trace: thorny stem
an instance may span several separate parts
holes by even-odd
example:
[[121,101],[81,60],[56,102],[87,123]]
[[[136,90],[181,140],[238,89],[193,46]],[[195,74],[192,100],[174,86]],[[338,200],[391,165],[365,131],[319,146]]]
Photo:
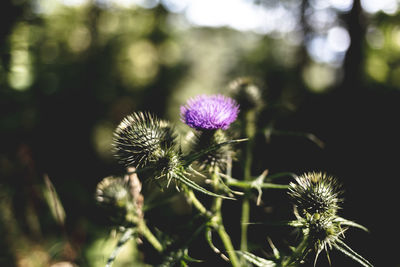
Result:
[[[255,123],[256,115],[256,110],[251,110],[246,113],[245,118],[245,131],[246,135],[249,140],[246,144],[245,156],[244,169],[244,181],[250,181],[251,179],[252,152],[254,142],[254,138],[256,130],[256,121]],[[248,250],[247,245],[247,232],[249,223],[250,213],[250,206],[249,197],[244,197],[242,204],[241,227],[241,241],[240,248],[243,252]],[[249,195],[249,190],[246,190],[246,195]]]
[[[223,222],[221,211],[222,203],[222,198],[214,198],[213,203],[211,208],[214,215],[212,219],[212,226],[217,232],[225,248],[230,260],[232,267],[240,267],[239,261],[237,257],[236,253],[231,240],[224,227]],[[213,185],[215,190],[218,190],[219,182],[218,171],[216,168],[212,174],[212,179]]]

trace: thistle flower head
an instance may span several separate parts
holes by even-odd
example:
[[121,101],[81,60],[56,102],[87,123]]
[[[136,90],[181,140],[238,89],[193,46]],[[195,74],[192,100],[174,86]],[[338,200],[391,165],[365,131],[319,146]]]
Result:
[[334,215],[340,207],[339,204],[343,201],[339,197],[341,192],[340,187],[336,179],[325,174],[325,173],[310,172],[296,178],[296,183],[292,182],[289,185],[289,194],[293,202],[297,209],[303,217],[307,214],[313,215],[314,214],[330,214]]
[[148,113],[138,112],[140,113],[134,113],[124,118],[117,128],[114,133],[113,145],[115,149],[115,155],[124,166],[142,167],[151,162],[158,160],[165,152],[167,150],[175,145],[175,135],[172,129],[167,122],[158,119],[154,116]]
[[212,95],[210,96],[202,95],[188,100],[187,104],[181,107],[181,120],[189,126],[198,130],[212,130],[221,129],[225,130],[229,128],[230,124],[236,120],[239,110],[239,106],[236,101],[228,97],[221,95]]

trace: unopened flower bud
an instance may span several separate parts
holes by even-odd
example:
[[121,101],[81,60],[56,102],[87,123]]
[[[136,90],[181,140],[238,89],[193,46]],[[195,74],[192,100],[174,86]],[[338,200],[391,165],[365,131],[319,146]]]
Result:
[[110,217],[113,222],[119,225],[123,225],[127,223],[136,223],[142,216],[142,204],[143,200],[140,192],[131,195],[135,192],[132,187],[132,183],[131,179],[126,179],[119,177],[110,176],[105,178],[100,182],[98,184],[96,189],[95,198],[97,202],[104,210],[106,214]]
[[148,113],[138,112],[140,113],[134,113],[124,118],[117,128],[114,133],[113,145],[115,149],[115,154],[121,163],[128,167],[142,167],[161,158],[165,152],[167,150],[175,145],[175,135],[173,130],[167,122],[158,119],[154,116]]
[[292,182],[289,185],[289,194],[293,202],[301,216],[304,217],[308,214],[310,215],[317,214],[324,215],[328,214],[335,215],[339,208],[339,204],[343,201],[338,197],[341,193],[340,186],[335,178],[329,176],[324,173],[316,172],[311,172],[301,175],[303,176],[296,177],[296,183]]
[[127,213],[127,207],[131,201],[129,190],[126,183],[122,178],[110,176],[105,178],[100,182],[98,184],[96,189],[95,198],[98,204],[104,209],[107,214],[114,222],[121,223],[123,222]]
[[[216,149],[204,154],[198,159],[196,161],[201,171],[209,166],[211,173],[216,168],[220,170],[225,170],[226,168],[228,156],[233,156],[234,153],[231,145],[224,145],[226,146],[221,146]],[[218,130],[216,131],[201,131],[193,136],[191,151],[200,151],[205,148],[212,147],[225,142],[229,140],[227,136],[225,131]]]
[[237,100],[240,105],[242,110],[258,109],[262,107],[264,103],[262,97],[262,93],[260,89],[254,82],[251,78],[245,77],[240,77],[230,82],[228,89],[230,94],[233,98]]

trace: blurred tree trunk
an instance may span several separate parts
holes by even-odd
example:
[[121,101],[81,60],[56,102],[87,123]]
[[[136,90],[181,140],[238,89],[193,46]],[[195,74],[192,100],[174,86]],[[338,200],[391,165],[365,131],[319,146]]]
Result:
[[354,0],[352,8],[350,12],[343,17],[343,19],[347,25],[347,28],[349,32],[351,43],[346,55],[343,68],[344,68],[344,75],[342,85],[340,86],[340,90],[348,92],[350,90],[353,91],[361,86],[363,73],[364,57],[364,42],[366,30],[365,16],[364,16],[361,5],[360,0]]

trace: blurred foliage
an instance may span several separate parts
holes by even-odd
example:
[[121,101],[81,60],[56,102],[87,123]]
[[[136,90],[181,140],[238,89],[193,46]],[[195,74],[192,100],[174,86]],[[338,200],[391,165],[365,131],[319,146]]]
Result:
[[[109,236],[109,223],[94,205],[93,197],[95,186],[102,177],[121,171],[112,156],[110,144],[113,129],[124,116],[135,110],[149,110],[161,117],[174,121],[180,131],[184,131],[179,124],[179,106],[192,96],[203,93],[226,92],[227,84],[237,76],[251,76],[263,87],[267,108],[260,113],[259,129],[271,127],[285,130],[313,132],[328,145],[323,151],[310,142],[294,137],[273,136],[269,144],[261,135],[257,138],[261,145],[256,147],[254,168],[258,173],[267,167],[274,171],[301,172],[308,169],[323,168],[342,177],[348,190],[348,217],[364,223],[372,231],[372,237],[358,237],[350,242],[363,244],[360,254],[371,255],[371,261],[384,266],[399,264],[391,250],[379,252],[387,236],[397,229],[393,222],[383,223],[381,217],[391,216],[393,210],[387,213],[385,207],[394,202],[391,189],[375,187],[385,178],[396,179],[394,175],[397,155],[400,75],[400,11],[369,13],[363,11],[359,0],[355,0],[351,8],[345,11],[323,0],[283,1],[255,1],[266,9],[282,4],[296,19],[296,26],[290,31],[265,34],[238,31],[228,27],[218,28],[193,27],[181,14],[168,11],[170,1],[144,1],[147,5],[118,6],[116,1],[84,1],[79,5],[65,5],[62,1],[40,0],[2,0],[0,4],[0,229],[0,266],[102,266],[108,255],[109,244],[117,240]],[[325,38],[331,28],[339,25],[347,29],[351,42],[347,50],[340,50],[331,61],[319,58],[312,49],[315,37]],[[156,209],[148,214],[156,226],[175,235],[183,229],[170,224],[187,219],[189,211],[182,199],[175,199],[166,204],[169,209]],[[133,243],[115,266],[131,266],[136,261],[149,260],[154,252],[142,256]],[[46,176],[57,191],[57,203],[51,203]],[[54,207],[61,203],[65,212],[65,224],[54,214]],[[263,201],[278,209],[284,205],[280,194],[277,201],[268,197]],[[270,228],[257,226],[249,233],[256,239],[265,238],[258,233]],[[279,216],[272,209],[267,215],[254,214],[254,221]],[[157,219],[169,213],[175,215],[157,225]],[[191,256],[201,259],[208,255],[198,250]],[[238,207],[227,205],[227,214]],[[323,11],[331,15],[321,20]],[[227,224],[228,231],[239,231],[234,228]],[[150,249],[143,243],[141,251]],[[344,259],[342,264],[352,264]],[[210,261],[218,261],[210,256]]]

